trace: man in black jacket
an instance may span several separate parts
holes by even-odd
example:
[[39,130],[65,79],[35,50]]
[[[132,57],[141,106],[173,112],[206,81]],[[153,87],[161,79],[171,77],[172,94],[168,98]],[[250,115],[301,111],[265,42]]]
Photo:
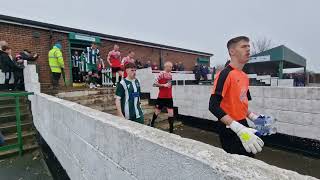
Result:
[[7,90],[11,90],[9,86],[9,80],[10,82],[12,71],[13,73],[16,68],[16,67],[15,63],[12,60],[8,53],[11,48],[7,46],[2,46],[2,51],[3,51],[0,58],[2,67],[2,71],[5,75],[5,83],[4,81],[5,89]]
[[2,56],[2,55],[4,52],[2,49],[3,46],[8,46],[7,42],[5,41],[0,41],[0,69],[2,69],[2,58],[1,60]]

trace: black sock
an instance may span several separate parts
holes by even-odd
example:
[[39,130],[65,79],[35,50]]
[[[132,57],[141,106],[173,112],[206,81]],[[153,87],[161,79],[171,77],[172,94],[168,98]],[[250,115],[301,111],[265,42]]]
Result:
[[157,116],[154,112],[151,122],[150,120],[150,126],[153,127],[154,127],[154,125],[155,121],[158,116],[158,114]]
[[116,77],[112,77],[113,86],[114,85],[116,85]]
[[168,118],[169,124],[169,132],[172,133],[173,133],[174,125],[174,117],[170,117]]

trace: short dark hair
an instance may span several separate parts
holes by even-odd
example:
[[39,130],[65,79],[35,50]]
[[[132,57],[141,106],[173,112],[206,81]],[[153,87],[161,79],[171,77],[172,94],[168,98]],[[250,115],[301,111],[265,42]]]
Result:
[[6,46],[2,46],[2,50],[4,51],[12,49],[10,47],[5,45]]
[[235,44],[236,44],[241,41],[243,40],[244,41],[249,42],[250,40],[248,37],[244,36],[239,36],[234,38],[233,38],[228,41],[227,44],[227,49],[229,50],[231,47],[232,46]]
[[125,70],[126,69],[131,68],[136,68],[136,65],[133,63],[130,62],[124,65]]

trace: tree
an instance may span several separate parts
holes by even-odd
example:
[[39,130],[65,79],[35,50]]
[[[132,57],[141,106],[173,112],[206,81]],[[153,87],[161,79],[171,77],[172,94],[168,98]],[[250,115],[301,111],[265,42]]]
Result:
[[267,50],[271,49],[273,45],[272,40],[265,37],[261,39],[259,39],[252,41],[252,50],[251,54],[254,55]]

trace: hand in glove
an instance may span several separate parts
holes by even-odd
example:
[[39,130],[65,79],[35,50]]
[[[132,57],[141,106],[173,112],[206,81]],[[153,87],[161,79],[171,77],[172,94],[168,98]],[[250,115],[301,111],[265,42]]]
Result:
[[254,134],[258,131],[257,130],[250,128],[248,128],[239,123],[235,121],[233,121],[230,125],[231,130],[232,130],[237,134],[241,141],[246,151],[249,153],[251,152],[251,153],[255,154],[262,151],[262,147],[264,146],[264,142],[257,136]]

